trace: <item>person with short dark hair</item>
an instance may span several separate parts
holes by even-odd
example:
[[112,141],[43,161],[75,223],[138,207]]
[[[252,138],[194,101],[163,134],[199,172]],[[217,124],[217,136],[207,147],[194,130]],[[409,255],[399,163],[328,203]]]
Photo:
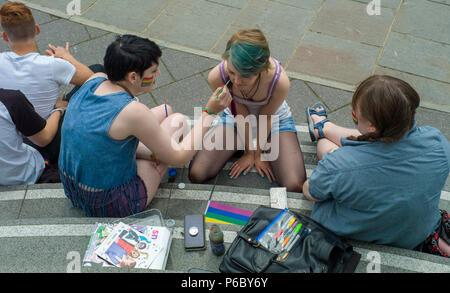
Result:
[[104,59],[105,73],[96,73],[72,96],[62,129],[62,139],[59,169],[65,193],[75,207],[80,207],[87,216],[104,217],[122,217],[140,212],[146,209],[155,195],[161,180],[169,166],[183,166],[189,162],[196,152],[194,142],[201,140],[213,121],[213,117],[208,112],[220,112],[231,102],[231,96],[226,88],[219,94],[219,87],[211,97],[199,121],[189,133],[188,124],[184,116],[174,112],[170,106],[165,104],[151,109],[139,102],[135,96],[152,90],[156,80],[160,73],[158,64],[162,53],[157,44],[150,40],[132,35],[119,36],[108,46]]
[[[319,103],[306,109],[312,141],[317,141],[317,153],[320,160],[316,168],[303,186],[303,192],[308,199],[316,202],[313,208],[311,217],[339,235],[354,239],[410,249],[418,248],[431,233],[441,225],[446,225],[444,214],[439,209],[439,199],[450,170],[450,146],[448,140],[435,128],[428,126],[418,126],[415,120],[415,114],[420,102],[418,93],[405,81],[387,75],[374,75],[361,82],[353,95],[351,119],[355,122],[356,129],[349,129],[338,126],[328,120],[325,106]],[[445,239],[450,239],[448,233]]]

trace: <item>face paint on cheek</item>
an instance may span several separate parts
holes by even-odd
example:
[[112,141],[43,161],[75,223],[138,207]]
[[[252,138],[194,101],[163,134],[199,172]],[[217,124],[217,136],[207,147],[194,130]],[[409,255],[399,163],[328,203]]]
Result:
[[144,78],[142,82],[142,87],[149,87],[149,86],[153,85],[154,79],[153,77],[149,78]]

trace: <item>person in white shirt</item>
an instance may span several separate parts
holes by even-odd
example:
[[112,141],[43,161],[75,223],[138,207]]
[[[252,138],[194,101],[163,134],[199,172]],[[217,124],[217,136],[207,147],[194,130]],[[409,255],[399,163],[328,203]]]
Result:
[[[48,56],[38,54],[36,38],[40,31],[39,25],[35,23],[31,10],[21,2],[9,2],[0,7],[1,26],[3,30],[2,35],[3,40],[9,43],[11,51],[0,53],[0,88],[15,90],[20,90],[32,104],[36,112],[44,119],[48,119],[59,96],[59,87],[70,83],[76,85],[82,85],[93,73],[91,69],[78,61],[71,55],[65,60],[58,58],[47,52]],[[60,142],[60,130],[52,142],[45,148],[41,148],[25,138],[24,141],[37,149],[53,164],[58,161]],[[50,51],[57,49],[49,44]],[[68,42],[64,50],[69,50]]]

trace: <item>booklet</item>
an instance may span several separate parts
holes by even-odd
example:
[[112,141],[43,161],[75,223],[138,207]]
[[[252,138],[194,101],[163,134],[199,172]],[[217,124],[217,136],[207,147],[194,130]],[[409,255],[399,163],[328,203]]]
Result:
[[158,256],[163,247],[163,243],[160,241],[156,241],[150,238],[146,234],[142,233],[130,226],[121,222],[114,227],[114,228],[108,236],[95,250],[95,254],[106,261],[110,264],[117,267],[149,268],[152,263]]

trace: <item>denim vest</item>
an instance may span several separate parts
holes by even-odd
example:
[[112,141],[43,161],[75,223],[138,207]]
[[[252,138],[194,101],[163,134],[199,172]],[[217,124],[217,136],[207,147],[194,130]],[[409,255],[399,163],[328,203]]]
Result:
[[84,189],[94,188],[100,190],[107,190],[128,182],[137,176],[136,151],[139,142],[136,137],[130,136],[123,140],[114,140],[108,134],[111,124],[124,107],[135,99],[125,92],[121,92],[102,96],[94,95],[96,88],[107,78],[99,77],[88,81],[72,96],[66,112],[62,128],[61,148],[59,162],[60,172],[73,180],[75,184]]

